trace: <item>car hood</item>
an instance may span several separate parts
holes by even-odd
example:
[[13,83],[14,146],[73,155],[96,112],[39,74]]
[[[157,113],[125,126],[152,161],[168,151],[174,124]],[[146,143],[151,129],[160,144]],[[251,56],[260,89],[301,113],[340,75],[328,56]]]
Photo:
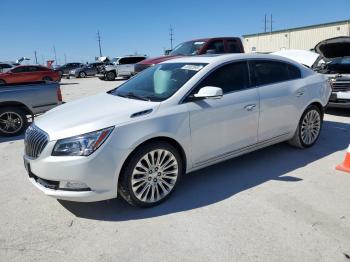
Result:
[[[49,111],[35,120],[35,125],[50,135],[50,140],[55,140],[74,136],[94,131],[108,127],[120,125],[143,118],[148,117],[156,111],[160,103],[125,98],[108,94],[109,93],[104,93],[88,97],[83,99],[61,105]],[[140,114],[136,117],[131,117],[134,113],[138,113],[146,111],[148,112],[144,114]]]
[[320,42],[314,47],[315,51],[325,58],[328,59],[333,59],[331,58],[350,56],[350,37],[337,37],[335,38],[327,39]]
[[305,65],[311,68],[319,56],[320,55],[316,53],[311,51],[303,50],[294,50],[290,49],[292,50],[283,50],[272,53],[272,54],[277,55],[288,58],[297,62],[301,64]]
[[172,56],[168,55],[170,56],[164,56],[151,58],[143,60],[140,62],[138,63],[141,64],[152,64],[150,65],[156,64],[169,60],[181,57],[182,56]]

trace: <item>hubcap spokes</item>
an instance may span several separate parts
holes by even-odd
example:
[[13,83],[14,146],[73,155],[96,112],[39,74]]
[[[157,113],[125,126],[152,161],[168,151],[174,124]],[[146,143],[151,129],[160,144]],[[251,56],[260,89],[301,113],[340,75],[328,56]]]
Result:
[[155,150],[148,153],[141,158],[134,169],[131,180],[132,189],[135,195],[140,201],[145,202],[151,203],[156,202],[160,200],[170,193],[174,186],[176,182],[178,175],[178,164],[176,159],[174,155],[170,152],[166,150],[161,149]]
[[23,124],[21,118],[17,113],[11,112],[5,112],[0,115],[0,130],[4,133],[8,133],[8,134],[17,132],[21,129]]
[[304,143],[308,145],[312,144],[317,138],[319,134],[321,125],[321,122],[319,113],[315,110],[310,110],[305,116],[302,122],[301,129],[301,137]]

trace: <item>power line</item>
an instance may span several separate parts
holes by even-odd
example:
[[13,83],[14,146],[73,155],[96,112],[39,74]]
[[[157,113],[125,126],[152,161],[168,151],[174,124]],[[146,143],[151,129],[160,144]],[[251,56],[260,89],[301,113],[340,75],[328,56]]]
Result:
[[99,46],[99,49],[100,57],[102,57],[101,44],[101,39],[99,31],[97,33],[97,38]]

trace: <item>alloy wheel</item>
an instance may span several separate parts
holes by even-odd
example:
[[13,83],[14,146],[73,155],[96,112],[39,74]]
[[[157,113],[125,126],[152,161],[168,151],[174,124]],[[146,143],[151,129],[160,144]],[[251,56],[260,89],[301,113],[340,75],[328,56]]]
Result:
[[163,149],[158,149],[149,152],[142,157],[137,163],[133,171],[131,178],[131,187],[134,194],[138,200],[148,203],[154,203],[161,200],[171,192],[177,181],[179,173],[179,165],[174,155],[170,151]]
[[15,112],[2,112],[0,116],[0,131],[6,134],[10,134],[18,132],[23,126],[23,122],[20,115]]
[[302,121],[301,128],[301,138],[303,142],[307,145],[310,145],[315,142],[319,135],[321,126],[321,118],[319,112],[315,110],[309,110],[311,111],[307,112]]

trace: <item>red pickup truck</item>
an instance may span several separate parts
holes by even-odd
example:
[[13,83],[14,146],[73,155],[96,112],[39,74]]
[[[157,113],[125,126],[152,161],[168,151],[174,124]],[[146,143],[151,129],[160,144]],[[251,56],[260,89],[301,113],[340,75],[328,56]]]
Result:
[[59,72],[43,66],[37,65],[20,65],[22,66],[17,66],[6,70],[0,73],[0,85],[16,83],[32,82],[45,81],[55,81],[59,82],[61,79]]
[[149,67],[162,62],[165,61],[183,56],[199,55],[206,54],[212,54],[235,53],[244,53],[244,49],[240,37],[218,37],[216,38],[207,38],[197,39],[185,42],[178,45],[166,56],[157,57],[144,60],[136,64],[135,65],[135,73],[141,72],[143,70]]

